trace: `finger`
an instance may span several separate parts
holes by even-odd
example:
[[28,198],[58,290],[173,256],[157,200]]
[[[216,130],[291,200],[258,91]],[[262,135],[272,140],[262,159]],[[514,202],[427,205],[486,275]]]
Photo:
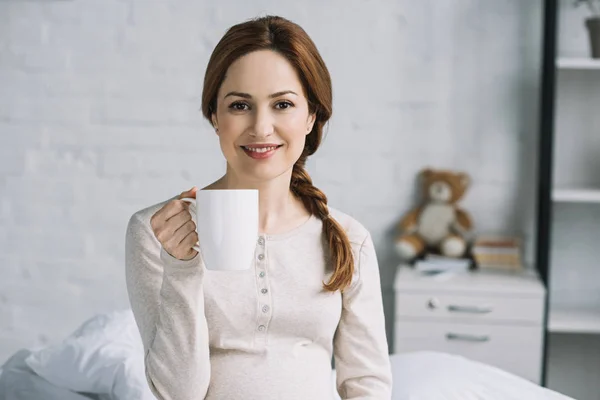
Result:
[[179,255],[177,258],[185,260],[188,260],[195,256],[196,251],[193,247],[197,241],[197,236],[195,232],[190,232],[178,245],[173,247],[173,252]]
[[191,220],[188,220],[180,227],[175,231],[172,237],[172,243],[176,246],[178,246],[190,232],[195,232],[196,227],[195,223]]
[[176,215],[181,211],[189,209],[189,203],[179,200],[185,198],[195,198],[195,192],[197,191],[197,187],[193,186],[190,190],[182,192],[177,198],[170,201],[166,204],[156,213],[154,217],[156,221],[159,226],[167,222],[171,218]]
[[195,198],[197,190],[198,190],[196,186],[193,186],[190,190],[182,192],[178,197],[178,199],[187,198]]
[[193,231],[188,233],[186,237],[180,242],[179,246],[180,246],[185,249],[192,249],[198,242],[198,236],[196,231],[195,230]]
[[190,212],[186,210],[183,210],[178,213],[174,215],[166,221],[166,225],[168,230],[169,230],[173,236],[177,231],[179,229],[189,221],[193,219]]
[[183,225],[189,220],[191,220],[191,214],[186,210],[182,210],[167,221],[161,222],[156,222],[155,234],[161,243],[166,244],[172,243],[172,239],[175,232]]
[[189,204],[181,200],[175,199],[165,205],[159,212],[158,218],[165,223],[166,223],[172,218],[182,212],[189,212]]

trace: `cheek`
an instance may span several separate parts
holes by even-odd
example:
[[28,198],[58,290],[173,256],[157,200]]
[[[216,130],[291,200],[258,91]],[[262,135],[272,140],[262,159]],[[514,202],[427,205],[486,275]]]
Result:
[[243,122],[241,118],[233,118],[230,116],[224,116],[219,119],[219,123],[218,138],[221,150],[226,158],[231,160],[234,157],[236,157],[236,147],[244,131],[246,126]]
[[294,141],[296,144],[298,141],[302,141],[305,137],[307,132],[306,119],[301,115],[291,115],[286,118],[282,118],[279,122],[277,129],[283,135],[285,140]]
[[243,119],[239,118],[233,118],[228,115],[224,115],[219,118],[219,135],[223,141],[224,140],[233,138],[241,132],[243,131],[244,127]]
[[286,134],[281,138],[287,143],[287,158],[291,159],[295,162],[300,156],[303,152],[306,140],[305,130],[302,127],[294,126],[286,130]]

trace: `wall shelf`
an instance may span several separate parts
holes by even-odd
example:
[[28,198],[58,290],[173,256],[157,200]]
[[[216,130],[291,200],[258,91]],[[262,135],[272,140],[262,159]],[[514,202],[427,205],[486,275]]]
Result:
[[552,305],[549,317],[549,321],[548,328],[550,332],[557,333],[569,333],[596,334],[600,333],[600,307],[596,308],[587,308],[567,307],[559,305]]
[[554,202],[558,202],[585,203],[600,203],[600,189],[555,189],[552,193],[552,198]]
[[582,70],[600,70],[600,59],[584,58],[570,58],[562,57],[557,59],[556,65],[559,69]]
[[[587,35],[582,34],[582,18],[572,12],[572,0],[544,0],[544,9],[539,138],[536,265],[547,289],[546,304],[546,328],[544,332],[544,368],[542,372],[542,384],[573,398],[596,398],[600,390],[600,379],[586,379],[590,370],[594,370],[598,362],[596,355],[600,350],[600,305],[596,293],[599,276],[596,239],[600,234],[600,226],[595,223],[600,214],[600,187],[580,185],[577,182],[595,182],[597,165],[597,113],[600,88],[600,60],[587,56],[583,49],[590,50]],[[578,347],[582,336],[594,338],[594,348]],[[591,207],[560,207],[561,203],[587,205]],[[581,57],[570,57],[564,55],[581,53]],[[548,370],[552,377],[548,381]]]

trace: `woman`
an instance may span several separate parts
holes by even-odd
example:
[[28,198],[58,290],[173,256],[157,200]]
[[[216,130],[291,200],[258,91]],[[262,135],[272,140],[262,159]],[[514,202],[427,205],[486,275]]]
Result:
[[217,45],[209,61],[204,81],[202,112],[214,127],[227,163],[226,174],[204,189],[259,189],[259,235],[257,239],[258,256],[254,268],[245,273],[230,274],[207,271],[198,253],[192,247],[198,241],[194,221],[182,197],[195,197],[195,187],[167,201],[136,212],[128,222],[126,246],[126,274],[130,302],[144,343],[147,381],[157,398],[171,400],[206,399],[309,400],[332,399],[331,360],[333,355],[337,376],[337,391],[343,399],[390,399],[391,379],[377,260],[370,233],[352,217],[327,206],[327,197],[313,185],[304,167],[307,157],[315,153],[321,141],[324,126],[332,113],[332,91],[329,73],[313,42],[299,26],[281,17],[268,16],[232,26]]

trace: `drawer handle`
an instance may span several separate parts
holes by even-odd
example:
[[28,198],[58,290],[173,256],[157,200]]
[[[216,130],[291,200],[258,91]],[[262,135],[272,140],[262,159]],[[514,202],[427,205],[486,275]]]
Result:
[[467,306],[449,305],[448,307],[448,311],[453,312],[473,313],[478,314],[484,314],[489,313],[493,311],[493,308],[488,306]]
[[477,335],[463,334],[451,333],[447,333],[446,336],[447,340],[457,340],[473,342],[486,342],[490,340],[490,337],[487,335]]

